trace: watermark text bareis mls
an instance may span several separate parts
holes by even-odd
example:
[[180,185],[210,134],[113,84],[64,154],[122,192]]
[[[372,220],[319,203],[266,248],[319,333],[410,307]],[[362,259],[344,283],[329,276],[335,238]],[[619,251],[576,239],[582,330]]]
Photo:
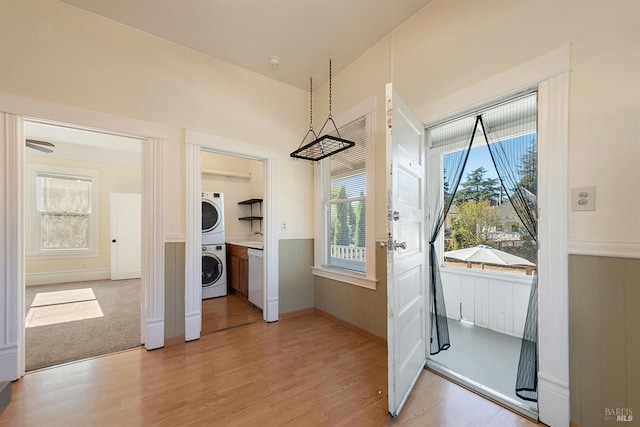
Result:
[[615,408],[605,408],[604,413],[604,421],[632,422],[634,417],[633,416],[633,408]]

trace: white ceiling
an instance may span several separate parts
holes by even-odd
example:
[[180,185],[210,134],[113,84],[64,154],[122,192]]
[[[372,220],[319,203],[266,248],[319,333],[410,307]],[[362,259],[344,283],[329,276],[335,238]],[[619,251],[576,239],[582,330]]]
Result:
[[[235,65],[308,91],[310,75],[314,80],[314,86],[318,87],[328,80],[328,60],[332,59],[334,76],[429,3],[432,0],[58,0],[67,4]],[[270,66],[269,57],[280,57],[280,64],[276,67]]]
[[141,161],[142,141],[137,139],[103,132],[91,131],[62,125],[26,120],[25,125],[25,139],[31,139],[50,142],[54,144],[53,153],[45,153],[27,148],[27,154],[34,156],[38,156],[62,158],[72,160],[89,160],[101,163],[117,164],[140,167]]

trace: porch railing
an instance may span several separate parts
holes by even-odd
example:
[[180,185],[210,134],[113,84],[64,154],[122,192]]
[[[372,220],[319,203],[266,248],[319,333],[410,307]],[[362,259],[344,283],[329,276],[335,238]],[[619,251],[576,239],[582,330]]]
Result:
[[331,245],[330,250],[331,250],[330,254],[332,258],[338,258],[353,261],[365,262],[366,258],[366,249],[363,247],[350,246],[338,245]]
[[448,317],[457,320],[466,320],[478,326],[484,327],[505,334],[517,337],[522,337],[533,276],[514,274],[445,266],[441,270],[445,303]]

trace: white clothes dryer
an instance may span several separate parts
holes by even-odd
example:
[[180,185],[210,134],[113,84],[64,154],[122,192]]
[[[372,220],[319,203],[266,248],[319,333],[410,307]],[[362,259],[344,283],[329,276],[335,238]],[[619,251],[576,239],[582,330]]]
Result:
[[226,251],[225,245],[202,245],[202,299],[218,297],[227,295]]
[[202,245],[218,244],[225,244],[224,211],[224,200],[223,193],[215,192],[202,192]]

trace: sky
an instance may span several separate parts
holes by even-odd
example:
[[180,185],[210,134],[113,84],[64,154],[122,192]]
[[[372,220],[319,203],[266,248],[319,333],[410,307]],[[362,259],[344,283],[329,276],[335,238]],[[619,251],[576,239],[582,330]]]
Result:
[[465,168],[461,182],[465,182],[468,173],[477,169],[480,167],[484,167],[487,171],[483,178],[498,178],[498,176],[492,161],[488,148],[485,146],[481,146],[472,148]]

